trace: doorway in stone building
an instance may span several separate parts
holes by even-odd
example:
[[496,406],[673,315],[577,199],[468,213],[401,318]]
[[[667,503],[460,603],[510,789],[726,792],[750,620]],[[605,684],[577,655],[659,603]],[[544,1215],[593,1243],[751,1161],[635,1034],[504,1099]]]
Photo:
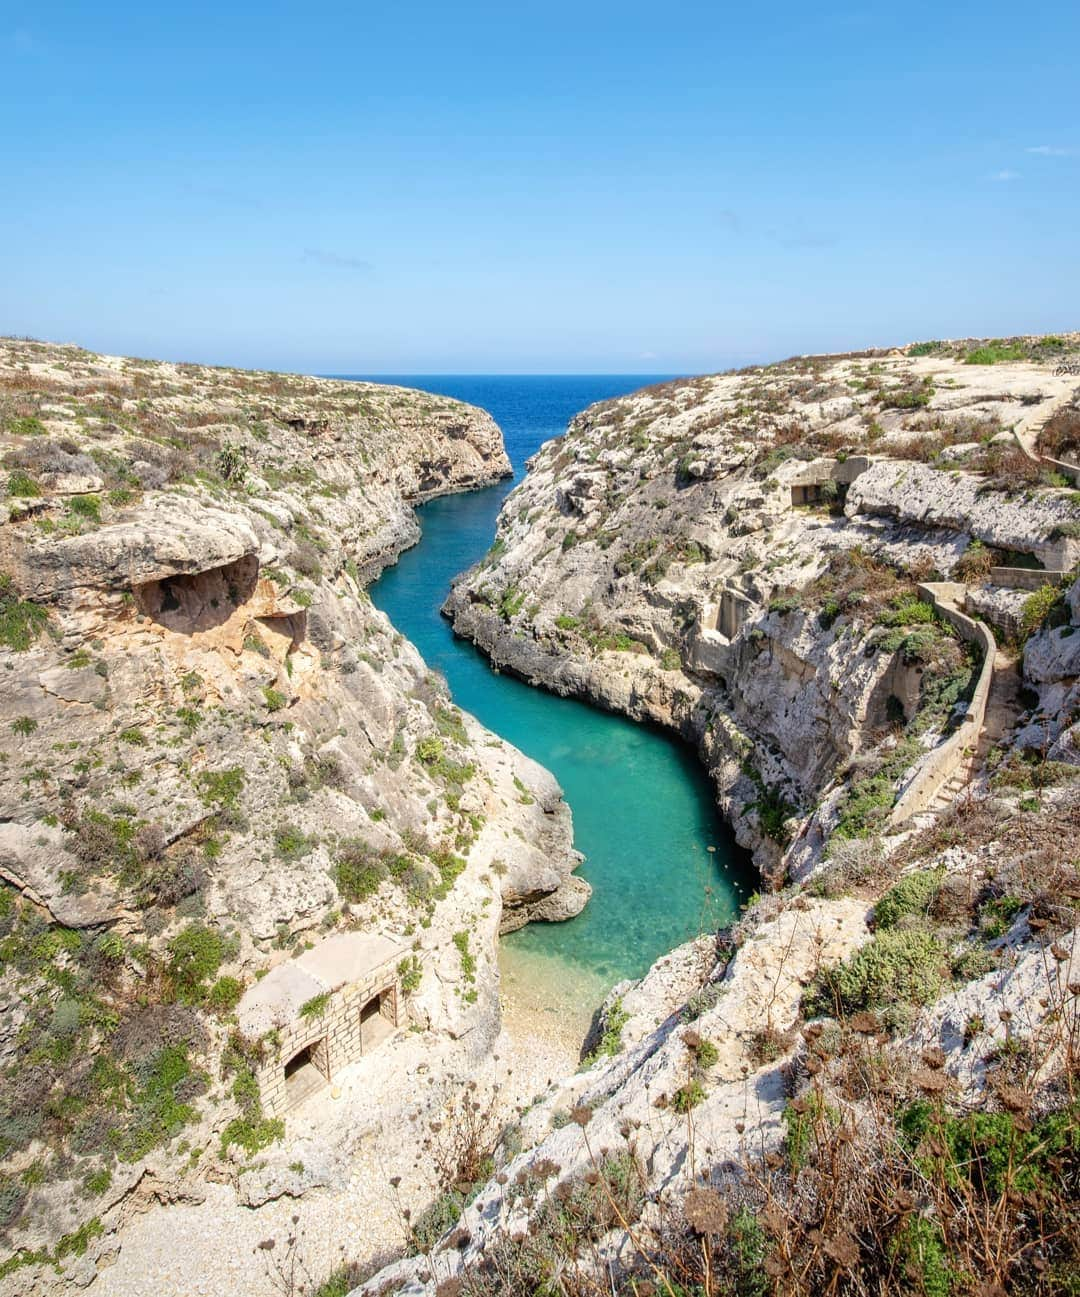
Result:
[[309,1043],[285,1063],[286,1104],[291,1108],[316,1090],[328,1083],[329,1077],[327,1041],[325,1037]]
[[366,1053],[392,1034],[395,1024],[395,1006],[393,1000],[394,993],[393,988],[388,988],[378,993],[363,1004],[360,1010],[361,1053]]

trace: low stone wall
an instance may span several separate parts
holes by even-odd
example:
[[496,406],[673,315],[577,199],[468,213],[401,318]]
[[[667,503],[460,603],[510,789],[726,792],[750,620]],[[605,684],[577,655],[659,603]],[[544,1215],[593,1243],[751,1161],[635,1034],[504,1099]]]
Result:
[[1063,461],[1057,460],[1045,455],[1039,454],[1038,457],[1043,466],[1065,478],[1074,485],[1080,485],[1080,466]]
[[939,614],[953,626],[964,640],[979,647],[984,655],[978,679],[966,713],[957,728],[915,765],[913,775],[901,794],[889,818],[889,826],[895,828],[928,809],[946,784],[959,769],[973,758],[984,723],[996,652],[996,643],[990,630],[984,622],[974,620],[961,611],[956,603],[964,597],[965,587],[959,583],[942,582],[922,584],[918,586],[920,597],[932,604]]
[[1011,589],[1038,590],[1047,585],[1061,585],[1069,573],[1060,570],[1038,569],[998,566],[990,570],[990,580],[992,584]]

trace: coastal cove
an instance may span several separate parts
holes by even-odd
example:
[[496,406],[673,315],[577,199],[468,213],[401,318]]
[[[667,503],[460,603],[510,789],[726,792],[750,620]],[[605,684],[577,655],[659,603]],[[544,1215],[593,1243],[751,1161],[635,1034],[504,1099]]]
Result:
[[[529,1003],[535,1012],[556,1011],[582,1027],[615,981],[642,976],[657,957],[695,935],[731,921],[754,886],[752,870],[716,811],[712,787],[691,749],[673,736],[571,699],[558,697],[493,670],[474,645],[457,637],[439,610],[454,578],[484,556],[495,534],[495,518],[514,482],[432,500],[419,509],[423,538],[371,586],[372,601],[417,648],[431,667],[446,676],[455,703],[555,774],[574,814],[575,845],[586,857],[580,871],[593,887],[593,896],[581,916],[561,924],[535,923],[502,939],[500,957],[506,994]],[[464,400],[488,410],[502,429],[517,481],[524,472],[525,461],[547,440],[562,433],[570,417],[593,402],[634,390],[651,379],[638,376],[499,377],[385,376],[381,379]]]

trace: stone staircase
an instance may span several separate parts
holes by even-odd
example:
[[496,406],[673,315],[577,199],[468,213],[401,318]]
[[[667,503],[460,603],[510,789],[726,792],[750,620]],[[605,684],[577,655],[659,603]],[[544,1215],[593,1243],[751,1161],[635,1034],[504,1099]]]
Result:
[[988,755],[1004,735],[1012,728],[1022,711],[1019,701],[1019,692],[1023,682],[1019,668],[1019,659],[999,648],[995,654],[985,713],[975,748],[957,768],[939,790],[927,811],[935,816],[950,807],[984,769]]
[[1041,405],[1029,416],[1016,425],[1014,434],[1021,449],[1029,459],[1044,464],[1068,478],[1075,484],[1080,484],[1080,466],[1053,459],[1040,453],[1037,448],[1039,435],[1054,416],[1076,397],[1078,389],[1071,383],[1060,391],[1045,405]]
[[925,813],[935,817],[950,807],[953,803],[969,786],[972,771],[965,767],[957,769],[951,777],[940,789]]

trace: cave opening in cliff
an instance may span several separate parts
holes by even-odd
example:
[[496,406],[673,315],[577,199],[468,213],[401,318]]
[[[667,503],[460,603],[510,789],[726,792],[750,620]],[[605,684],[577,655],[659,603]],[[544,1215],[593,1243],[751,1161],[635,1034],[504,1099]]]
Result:
[[188,634],[223,625],[237,608],[248,602],[254,594],[258,582],[259,564],[255,555],[245,555],[234,562],[196,573],[181,573],[133,586],[133,594],[136,606],[141,614],[174,632]]

